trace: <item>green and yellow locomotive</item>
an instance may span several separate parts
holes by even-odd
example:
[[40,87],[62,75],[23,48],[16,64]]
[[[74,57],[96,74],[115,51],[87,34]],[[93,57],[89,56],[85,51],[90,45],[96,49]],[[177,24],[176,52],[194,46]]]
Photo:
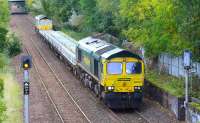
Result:
[[[74,75],[78,77],[84,85],[89,87],[90,89],[94,91],[97,96],[105,102],[105,104],[114,109],[123,108],[138,108],[142,101],[143,95],[144,73],[144,65],[143,61],[140,56],[129,51],[122,49],[107,42],[97,37],[93,37],[91,36],[78,41],[75,40],[65,34],[61,32],[52,30],[51,20],[45,19],[45,17],[40,15],[36,17],[36,27],[38,32],[54,50],[52,50],[61,56],[59,58],[65,59],[64,60],[72,70]],[[43,22],[43,18],[45,21],[47,22]]]
[[133,108],[137,107],[142,101],[143,94],[142,92],[144,80],[144,64],[141,58],[137,55],[108,43],[100,39],[91,37],[86,37],[88,38],[83,39],[78,42],[77,52],[78,66],[80,67],[78,71],[80,72],[79,74],[82,81],[92,89],[93,89],[96,95],[102,98],[105,103],[111,108]]

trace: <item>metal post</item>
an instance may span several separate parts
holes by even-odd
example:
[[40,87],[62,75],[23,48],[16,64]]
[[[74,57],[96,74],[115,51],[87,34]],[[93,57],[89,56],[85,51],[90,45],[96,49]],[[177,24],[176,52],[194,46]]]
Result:
[[185,118],[187,119],[185,119],[187,123],[188,121],[188,78],[189,80],[188,76],[189,72],[187,69],[185,72],[185,100],[184,104],[185,108],[185,116],[186,114]]
[[28,93],[29,91],[29,74],[28,70],[24,70],[24,123],[29,123],[29,96],[27,92],[27,87],[28,89]]
[[189,84],[188,86],[189,81],[188,83],[189,79],[189,73],[192,65],[191,56],[192,55],[190,51],[186,50],[184,51],[184,55],[183,59],[184,57],[184,62],[185,76],[185,100],[184,104],[185,110],[185,118],[186,122],[189,122],[189,120],[188,117],[189,119],[188,112],[188,91],[189,87],[188,89]]

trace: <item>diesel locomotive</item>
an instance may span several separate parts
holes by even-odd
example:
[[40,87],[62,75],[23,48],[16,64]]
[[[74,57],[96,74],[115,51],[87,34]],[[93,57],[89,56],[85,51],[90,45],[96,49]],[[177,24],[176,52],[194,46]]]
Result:
[[42,15],[38,15],[40,16],[35,17],[36,23],[35,27],[36,31],[53,50],[58,55],[60,59],[66,63],[74,75],[80,79],[83,84],[91,89],[108,107],[113,109],[134,108],[138,108],[142,102],[143,96],[144,74],[144,63],[140,56],[124,49],[120,48],[101,39],[96,36],[90,36],[85,38],[78,41],[68,36],[62,32],[52,30],[52,21]]

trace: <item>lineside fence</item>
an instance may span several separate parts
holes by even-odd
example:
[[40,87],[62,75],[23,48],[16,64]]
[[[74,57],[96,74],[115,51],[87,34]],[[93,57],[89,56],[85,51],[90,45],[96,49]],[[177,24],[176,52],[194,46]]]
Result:
[[[171,75],[178,77],[184,77],[184,73],[185,75],[184,71],[183,62],[183,58],[182,56],[178,57],[174,57],[168,54],[164,53],[163,54],[159,56],[158,64],[159,68],[159,70],[168,74]],[[200,63],[196,62],[193,63],[192,75],[198,76],[199,79],[200,77]]]

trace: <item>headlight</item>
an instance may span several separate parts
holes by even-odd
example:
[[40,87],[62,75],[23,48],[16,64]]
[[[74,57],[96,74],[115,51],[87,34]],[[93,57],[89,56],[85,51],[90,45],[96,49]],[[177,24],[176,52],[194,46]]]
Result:
[[113,86],[109,86],[108,85],[107,90],[110,91],[114,90],[114,87]]
[[134,90],[141,90],[141,87],[140,86],[136,86],[135,85]]

